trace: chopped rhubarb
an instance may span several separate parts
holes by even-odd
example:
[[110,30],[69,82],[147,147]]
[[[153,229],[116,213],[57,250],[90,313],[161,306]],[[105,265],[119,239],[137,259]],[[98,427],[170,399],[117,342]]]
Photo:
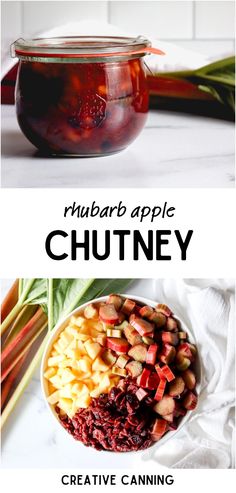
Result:
[[168,425],[166,421],[163,419],[156,419],[154,424],[153,427],[151,434],[153,441],[158,441],[164,434],[167,430],[168,429]]
[[158,304],[155,309],[157,309],[155,310],[162,313],[167,317],[171,316],[172,312],[168,306],[164,304]]
[[139,314],[140,314],[141,317],[149,318],[152,314],[154,311],[152,307],[148,306],[143,306],[140,310]]
[[139,401],[141,401],[146,397],[148,396],[148,391],[147,393],[144,389],[140,388],[139,388],[136,393],[136,397],[137,397]]
[[155,367],[155,369],[160,379],[165,380],[166,378],[164,374],[162,372],[162,368],[158,365],[160,364],[156,364]]
[[179,339],[182,339],[183,340],[187,339],[187,333],[182,331],[179,331],[178,334],[179,335]]
[[148,345],[150,345],[154,343],[154,342],[153,338],[147,336],[143,336],[142,338],[142,342],[143,342]]
[[119,356],[116,362],[116,366],[118,366],[120,368],[125,368],[129,360],[129,357],[125,354]]
[[129,343],[133,346],[137,344],[142,343],[142,338],[138,332],[132,327],[133,326],[129,324],[125,327],[124,332],[124,333]]
[[101,320],[107,324],[109,324],[113,325],[119,322],[119,317],[114,305],[112,304],[105,304],[107,305],[100,306],[99,312],[99,316]]
[[169,387],[169,395],[173,397],[175,397],[179,395],[184,391],[185,387],[185,383],[182,377],[181,376],[177,376],[170,384]]
[[155,400],[160,401],[162,400],[165,390],[166,384],[166,380],[162,379],[160,379],[156,392],[154,398]]
[[161,362],[168,365],[169,364],[174,360],[176,353],[176,352],[175,348],[171,345],[167,343],[163,345],[161,353],[159,354],[159,358]]
[[151,373],[150,369],[144,368],[141,375],[139,376],[137,380],[137,384],[141,387],[146,387],[147,381]]
[[174,318],[170,317],[167,318],[166,326],[167,330],[172,331],[176,330],[178,326],[177,327],[177,322]]
[[122,307],[122,311],[125,315],[129,315],[134,311],[136,304],[134,301],[130,300],[127,297],[124,302]]
[[170,431],[174,431],[176,430],[178,426],[176,422],[174,420],[172,423],[168,423],[168,430]]
[[165,326],[166,322],[166,318],[165,315],[159,312],[154,311],[150,316],[149,319],[152,323],[153,321],[157,327],[158,328]]
[[138,331],[141,336],[144,336],[149,334],[153,332],[153,325],[149,322],[141,318],[135,316],[130,320],[130,324]]
[[121,296],[120,296],[116,294],[110,294],[106,302],[108,304],[113,304],[116,310],[119,311],[121,308],[123,304],[123,300],[122,300]]
[[151,390],[156,390],[159,384],[160,380],[157,374],[158,373],[151,373],[147,380],[147,382],[146,387]]
[[168,365],[164,365],[163,367],[162,365],[161,371],[163,375],[164,375],[168,382],[170,382],[175,379],[175,377],[174,373],[173,373]]
[[191,360],[189,361],[193,361],[194,359],[195,354],[193,352],[193,347],[195,350],[195,347],[190,345],[190,344],[186,342],[182,342],[178,347],[178,355],[181,355],[189,359]]
[[184,409],[176,400],[175,403],[174,416],[178,418],[178,417],[183,416],[186,414],[186,409]]
[[185,371],[189,367],[191,363],[190,359],[187,358],[181,355],[177,354],[176,361],[176,368],[180,371]]
[[119,325],[123,323],[125,319],[125,316],[123,312],[119,311],[118,314],[118,320],[117,324],[114,325]]
[[159,348],[157,344],[151,344],[148,349],[146,356],[146,363],[149,364],[154,365],[156,361],[156,357],[158,349]]
[[169,343],[175,346],[178,344],[179,340],[178,334],[177,333],[167,332],[162,332],[162,341],[165,343]]
[[142,372],[142,364],[138,361],[130,361],[126,366],[126,368],[131,377],[134,378],[138,377]]
[[138,361],[144,363],[146,360],[147,353],[147,349],[146,345],[142,344],[138,344],[136,345],[131,347],[131,348],[128,353],[128,355],[136,361]]
[[107,329],[106,332],[108,337],[110,337],[121,338],[122,336],[122,331],[118,329]]
[[197,404],[197,397],[193,392],[189,391],[183,401],[183,406],[188,410],[192,410],[196,408]]
[[192,370],[188,369],[184,371],[183,371],[181,375],[184,381],[186,386],[189,390],[193,390],[195,388],[196,384],[196,379],[195,375]]
[[174,399],[170,396],[168,395],[164,395],[162,399],[158,402],[155,405],[153,409],[156,412],[162,416],[170,414],[174,412],[175,407],[175,403]]
[[107,341],[107,347],[110,349],[119,353],[127,353],[129,346],[128,342],[126,339],[122,338],[109,338],[108,336]]

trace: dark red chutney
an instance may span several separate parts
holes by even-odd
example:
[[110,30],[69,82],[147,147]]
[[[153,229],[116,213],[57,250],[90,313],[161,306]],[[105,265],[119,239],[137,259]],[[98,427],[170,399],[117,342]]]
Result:
[[151,434],[152,427],[157,415],[152,409],[153,399],[150,397],[140,402],[137,398],[135,394],[138,388],[136,384],[132,382],[121,380],[117,387],[112,388],[108,394],[102,394],[97,398],[93,398],[92,402],[88,408],[79,410],[71,420],[67,415],[64,416],[59,414],[59,408],[56,409],[63,426],[75,439],[81,441],[87,446],[91,446],[98,450],[103,450],[121,452],[127,452],[145,449],[150,446],[153,442]]
[[16,108],[18,121],[22,131],[25,135],[41,152],[48,154],[87,156],[98,156],[120,151],[130,144],[139,134],[145,123],[148,110],[148,91],[146,77],[142,58],[137,57],[129,60],[124,60],[114,62],[62,63],[41,62],[20,60],[16,93]]

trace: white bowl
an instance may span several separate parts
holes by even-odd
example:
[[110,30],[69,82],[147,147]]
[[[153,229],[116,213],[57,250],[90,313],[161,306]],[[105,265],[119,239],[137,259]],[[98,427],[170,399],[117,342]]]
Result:
[[[58,424],[65,432],[68,435],[74,440],[73,436],[69,435],[65,428],[62,425],[53,405],[50,405],[47,400],[48,395],[48,382],[44,377],[44,372],[46,371],[48,358],[54,343],[57,339],[59,335],[64,329],[68,323],[72,315],[78,315],[83,311],[85,307],[91,303],[103,302],[107,300],[108,296],[104,296],[89,301],[83,304],[74,310],[65,318],[57,324],[52,332],[52,334],[48,341],[43,355],[40,372],[43,395],[47,406],[55,418]],[[148,448],[158,447],[177,434],[184,425],[187,422],[194,411],[188,411],[184,417],[181,420],[178,426],[177,430],[169,431],[158,441],[153,443],[153,445]],[[155,307],[158,302],[147,299],[143,297],[127,294],[121,294],[121,296],[138,302],[143,305],[148,305]],[[200,394],[201,382],[201,364],[199,354],[193,367],[197,377],[197,383],[196,390],[198,395]],[[190,343],[197,344],[184,322],[173,314],[173,316],[180,322],[182,330],[187,332]],[[133,454],[134,450],[130,452],[120,452],[122,455],[127,454]],[[143,452],[148,449],[137,451],[135,451],[136,454]],[[107,454],[112,452],[104,451],[99,451]],[[119,452],[115,453],[119,455]]]

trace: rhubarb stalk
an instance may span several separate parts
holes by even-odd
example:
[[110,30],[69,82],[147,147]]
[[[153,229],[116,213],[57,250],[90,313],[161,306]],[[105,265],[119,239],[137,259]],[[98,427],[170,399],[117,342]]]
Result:
[[3,409],[5,403],[16,380],[22,368],[27,356],[28,352],[28,350],[21,358],[9,374],[5,380],[1,390],[1,409]]
[[13,322],[14,320],[20,312],[24,302],[35,280],[36,279],[29,279],[19,298],[17,302],[13,308],[8,314],[1,325],[1,334],[3,334],[10,326]]
[[19,282],[17,278],[12,286],[8,292],[1,305],[1,324],[4,321],[18,301],[18,290]]
[[6,347],[2,352],[1,365],[1,381],[3,381],[21,357],[32,344],[38,336],[47,325],[47,317],[40,307],[32,318],[20,331],[16,336]]
[[27,305],[25,306],[24,306],[19,314],[16,318],[4,342],[4,343],[3,347],[5,348],[13,339],[20,331],[30,320],[36,312],[39,306],[35,305]]

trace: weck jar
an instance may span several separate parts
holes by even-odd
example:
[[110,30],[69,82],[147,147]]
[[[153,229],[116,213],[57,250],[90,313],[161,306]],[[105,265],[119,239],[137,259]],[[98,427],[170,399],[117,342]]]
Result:
[[144,126],[147,116],[149,99],[144,56],[149,52],[162,53],[152,48],[148,40],[141,37],[136,38],[114,37],[66,37],[46,39],[18,40],[13,44],[12,55],[19,58],[19,64],[15,96],[17,116],[20,128],[29,141],[44,154],[82,156],[100,156],[117,152],[127,147],[138,135]]

